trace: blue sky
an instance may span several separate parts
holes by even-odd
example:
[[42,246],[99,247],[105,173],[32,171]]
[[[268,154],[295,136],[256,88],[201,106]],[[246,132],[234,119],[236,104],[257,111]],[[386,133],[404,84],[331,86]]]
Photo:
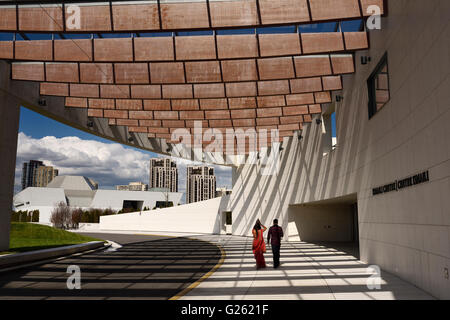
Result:
[[[22,132],[34,138],[39,139],[48,136],[53,136],[57,138],[61,138],[71,136],[75,136],[85,140],[93,140],[109,144],[115,143],[111,141],[66,125],[23,107],[21,107],[19,132]],[[142,152],[147,154],[151,157],[157,157],[157,154],[139,149]],[[135,150],[137,149],[124,145],[123,148]]]

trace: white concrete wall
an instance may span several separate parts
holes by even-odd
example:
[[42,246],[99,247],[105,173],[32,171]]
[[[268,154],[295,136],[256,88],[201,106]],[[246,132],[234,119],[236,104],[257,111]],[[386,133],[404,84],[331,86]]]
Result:
[[298,206],[290,206],[288,212],[289,219],[288,232],[288,237],[289,241],[304,241],[309,242],[320,241],[343,242],[351,242],[353,239],[353,216],[352,207],[348,205],[302,205]]
[[[122,209],[124,200],[143,201],[143,208],[148,206],[151,210],[156,205],[156,201],[164,201],[166,200],[164,192],[136,191],[128,191],[106,190],[97,190],[90,207],[95,208],[106,208],[110,207],[114,210],[118,210]],[[174,206],[178,205],[181,201],[182,193],[168,193],[168,200],[173,202]]]
[[226,209],[229,196],[224,196],[204,201],[168,208],[139,212],[100,217],[100,230],[140,231],[151,232],[178,232],[195,233],[218,234],[221,230],[221,212]]
[[[450,1],[388,1],[390,15],[382,20],[382,30],[370,32],[370,50],[356,54],[356,74],[344,76],[343,101],[336,106],[338,147],[327,155],[322,156],[323,133],[315,122],[305,127],[300,143],[296,137],[284,140],[280,170],[276,176],[260,176],[258,166],[242,166],[234,170],[234,185],[229,207],[233,214],[233,233],[237,235],[249,235],[257,217],[268,226],[276,216],[287,232],[289,205],[329,199],[357,193],[358,203],[361,259],[404,278],[438,298],[450,298],[450,280],[444,277],[444,269],[450,267],[450,26]],[[368,119],[368,93],[366,81],[386,50],[388,55],[391,100],[372,119]],[[388,194],[372,196],[372,188],[424,171],[429,170],[430,182]],[[362,67],[360,63],[361,54],[372,57],[372,62]]]
[[15,207],[16,211],[22,210],[23,211],[28,211],[39,210],[39,223],[50,223],[51,214],[53,210],[58,203],[61,202],[67,203],[63,189],[53,188],[47,188],[29,187],[14,196],[14,205],[20,203],[24,203],[24,206]]

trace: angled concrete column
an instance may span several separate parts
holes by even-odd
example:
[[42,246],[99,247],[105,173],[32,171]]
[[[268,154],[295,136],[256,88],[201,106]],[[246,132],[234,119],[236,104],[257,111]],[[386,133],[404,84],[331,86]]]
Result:
[[19,124],[20,106],[17,99],[7,93],[9,86],[9,68],[2,64],[0,67],[0,160],[1,158],[0,173],[1,180],[0,187],[0,251],[8,249],[9,245],[10,221],[12,208],[16,158],[17,148],[17,143]]

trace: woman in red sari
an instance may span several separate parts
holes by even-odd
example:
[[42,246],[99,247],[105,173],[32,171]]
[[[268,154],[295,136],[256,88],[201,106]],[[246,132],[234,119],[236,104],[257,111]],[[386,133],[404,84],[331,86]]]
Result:
[[264,268],[266,267],[264,256],[264,254],[266,251],[266,247],[264,239],[263,234],[267,229],[266,227],[262,225],[259,219],[258,219],[252,231],[254,240],[253,241],[253,251],[256,261],[256,265],[257,269]]

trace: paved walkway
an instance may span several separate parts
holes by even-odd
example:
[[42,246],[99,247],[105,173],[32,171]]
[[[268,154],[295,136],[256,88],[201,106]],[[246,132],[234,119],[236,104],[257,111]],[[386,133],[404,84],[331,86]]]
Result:
[[196,238],[213,242],[222,246],[227,254],[222,266],[208,278],[187,294],[181,299],[192,299],[207,300],[216,299],[237,300],[280,299],[287,300],[310,299],[345,299],[350,300],[373,299],[434,299],[430,295],[407,282],[391,274],[381,271],[381,290],[369,290],[366,284],[373,273],[367,271],[368,266],[350,254],[326,246],[300,242],[282,243],[281,258],[281,266],[277,269],[272,268],[272,254],[269,245],[265,256],[267,268],[256,270],[256,266],[252,251],[252,238],[229,236],[196,236]]
[[[368,266],[360,261],[353,255],[324,244],[313,244],[301,242],[282,243],[281,266],[277,269],[272,269],[272,254],[269,246],[265,255],[267,268],[256,270],[255,261],[252,251],[252,239],[248,237],[182,234],[184,237],[175,238],[140,235],[125,232],[121,234],[98,233],[90,235],[120,243],[124,246],[116,251],[98,252],[59,260],[42,265],[0,274],[0,299],[167,299],[183,292],[182,300],[252,300],[265,299],[269,300],[336,299],[358,300],[363,299],[434,299],[429,294],[387,272],[381,272],[381,290],[368,290],[367,281],[373,274],[367,271]],[[80,265],[82,273],[82,290],[70,290],[66,289],[67,266],[72,264]],[[224,249],[226,256],[221,266],[201,283],[195,282],[219,263],[220,253],[217,247],[204,241],[220,245]],[[190,291],[184,289],[193,287]],[[203,241],[194,241],[193,238]]]
[[[41,300],[64,299],[70,300],[81,299],[161,299],[166,300],[172,297],[200,278],[218,263],[221,256],[220,251],[216,246],[207,242],[184,238],[171,238],[142,235],[116,234],[103,234],[90,234],[95,237],[114,241],[124,246],[114,251],[100,251],[56,260],[48,263],[0,273],[0,300],[11,299],[37,299]],[[71,265],[78,265],[81,270],[81,290],[68,290],[66,283],[69,276],[66,269]]]

